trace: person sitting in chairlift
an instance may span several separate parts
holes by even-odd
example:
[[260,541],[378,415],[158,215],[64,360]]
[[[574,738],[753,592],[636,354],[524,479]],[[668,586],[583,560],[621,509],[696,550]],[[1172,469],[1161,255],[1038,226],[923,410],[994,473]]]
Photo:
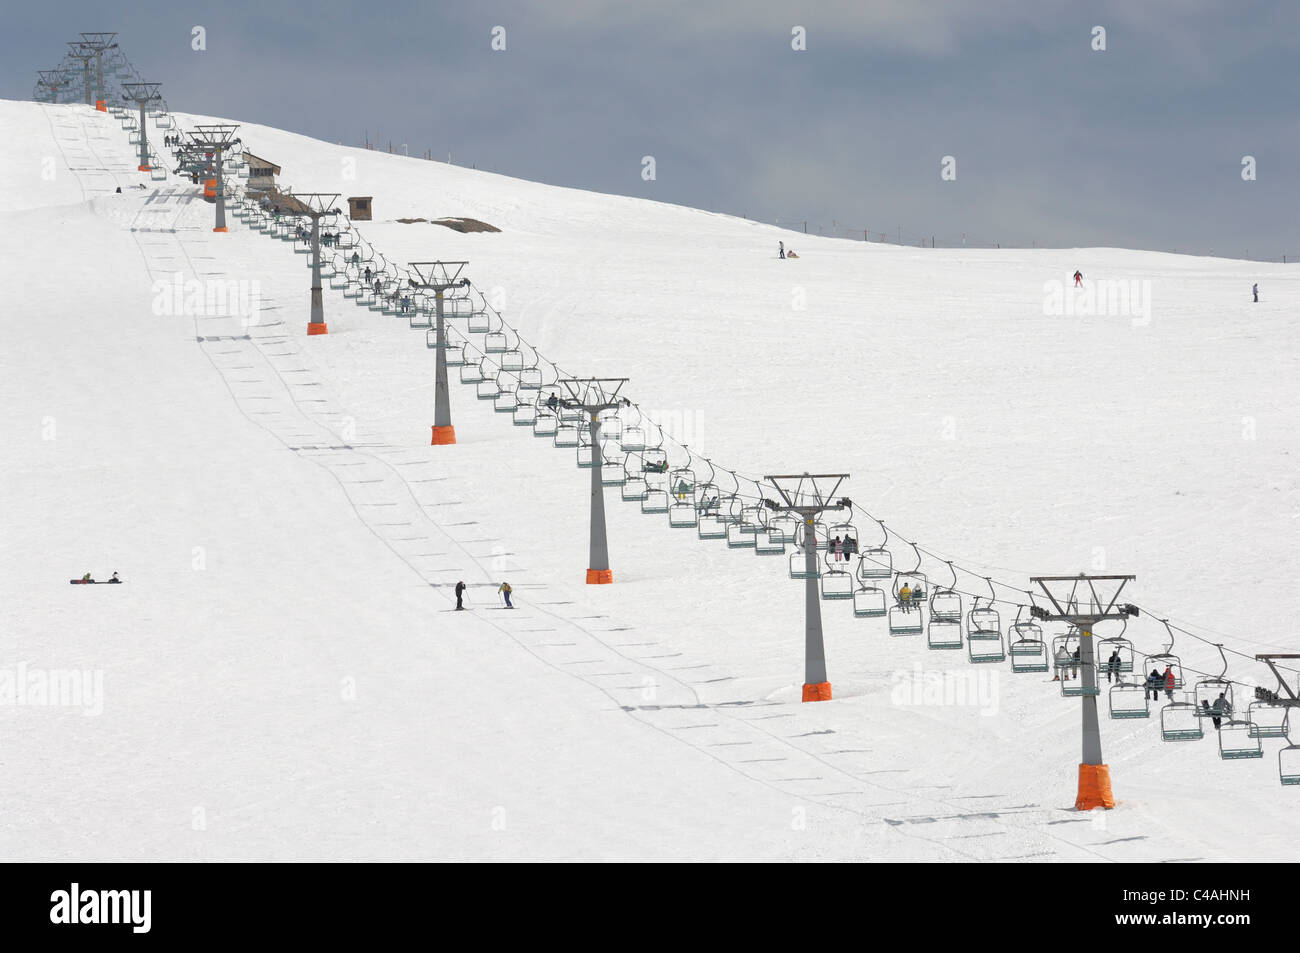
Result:
[[905,611],[909,608],[912,597],[912,590],[905,582],[899,591],[899,600]]
[[554,412],[558,407],[558,398],[556,394],[552,393],[548,398],[546,405],[548,409]]
[[680,479],[677,488],[677,499],[683,502],[690,491],[690,488],[684,479]]
[[1172,671],[1172,665],[1167,665],[1163,678],[1163,682],[1168,700],[1172,701],[1173,692],[1176,686],[1177,679]]
[[830,553],[834,556],[834,561],[837,562],[841,561],[842,555],[842,543],[840,537],[836,536],[829,546]]
[[1228,701],[1224,692],[1221,692],[1211,707],[1213,712],[1212,721],[1215,728],[1219,729],[1221,725],[1221,718],[1225,715],[1231,715],[1231,705]]
[[1066,646],[1060,646],[1055,654],[1055,662],[1056,674],[1052,681],[1069,681],[1069,668],[1070,656],[1065,647]]
[[1118,680],[1121,667],[1121,660],[1118,648],[1115,648],[1107,663],[1107,677],[1108,683],[1112,681],[1112,677]]
[[1159,692],[1163,686],[1163,678],[1157,669],[1153,668],[1149,676],[1147,677],[1146,688],[1150,695],[1150,700],[1158,700]]

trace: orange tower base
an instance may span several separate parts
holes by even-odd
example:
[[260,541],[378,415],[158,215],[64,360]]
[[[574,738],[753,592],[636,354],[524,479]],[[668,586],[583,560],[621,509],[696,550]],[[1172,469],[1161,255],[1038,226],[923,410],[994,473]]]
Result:
[[308,335],[316,335],[327,334],[327,324],[323,322],[317,323],[308,322]]
[[[228,232],[228,228],[223,226],[224,227],[214,227],[213,231],[216,232],[224,233]],[[326,333],[324,332],[318,332],[321,333]]]
[[454,426],[449,425],[447,426],[432,426],[432,438],[431,445],[451,445],[456,443],[455,431]]
[[826,682],[812,684],[808,683],[803,684],[802,699],[803,702],[823,701],[832,699],[831,683]]
[[1081,764],[1079,768],[1078,781],[1078,791],[1076,801],[1076,810],[1085,811],[1099,807],[1110,809],[1116,807],[1112,791],[1108,765],[1091,765]]
[[151,167],[147,165],[138,165],[138,171],[147,172],[151,171]]
[[587,569],[586,584],[612,584],[612,570],[605,570]]
[[96,110],[102,112],[107,112],[106,101],[101,99],[96,101]]

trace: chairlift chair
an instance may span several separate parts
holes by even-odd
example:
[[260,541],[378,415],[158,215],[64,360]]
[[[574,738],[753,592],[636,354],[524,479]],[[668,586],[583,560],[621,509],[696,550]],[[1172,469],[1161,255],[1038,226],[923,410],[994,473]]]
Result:
[[479,363],[468,361],[460,366],[460,379],[461,383],[470,384],[477,384],[483,380],[481,367]]
[[558,419],[552,414],[548,413],[544,413],[539,410],[534,421],[533,428],[534,436],[542,438],[552,438],[557,434],[558,426]]
[[1202,723],[1196,711],[1196,707],[1192,702],[1185,700],[1170,700],[1161,708],[1161,737],[1163,741],[1172,742],[1199,740],[1204,737]]
[[577,448],[579,444],[579,431],[576,423],[560,420],[557,424],[554,434],[553,445],[558,448]]
[[1281,784],[1285,786],[1300,785],[1300,744],[1292,743],[1289,737],[1289,718],[1288,723],[1284,728],[1283,737],[1287,739],[1288,744],[1279,750],[1279,771]]
[[990,592],[988,605],[980,606],[981,597],[977,596],[975,604],[967,615],[968,660],[973,663],[1000,663],[1006,659],[1000,624],[1000,614],[992,607],[996,599],[996,593],[990,578],[985,576]]
[[1163,652],[1145,656],[1143,672],[1145,673],[1154,668],[1164,674],[1164,670],[1168,669],[1174,676],[1174,690],[1181,690],[1184,686],[1183,671],[1179,657],[1171,652],[1174,642],[1174,635],[1166,618],[1161,622],[1165,625],[1169,638],[1169,643]]
[[1011,634],[1014,638],[1009,647],[1012,673],[1044,673],[1049,671],[1047,647],[1042,636],[1042,628],[1035,623],[1016,621],[1011,627]]
[[901,604],[895,604],[888,609],[888,625],[891,636],[903,636],[920,635],[924,630],[922,615],[919,607],[907,607]]
[[961,621],[948,618],[937,619],[932,613],[926,629],[927,645],[930,649],[941,650],[959,650],[963,646]]
[[854,610],[854,616],[858,618],[876,618],[885,616],[887,613],[885,592],[881,589],[873,586],[860,585],[853,594]]
[[537,416],[537,409],[535,403],[529,400],[525,400],[516,395],[512,421],[514,426],[521,426],[534,427]]
[[960,622],[962,618],[962,602],[961,595],[956,590],[957,579],[952,561],[947,561],[952,577],[952,584],[947,587],[940,587],[936,586],[931,595],[929,603],[931,618],[943,622]]
[[628,457],[624,465],[624,482],[621,488],[621,497],[624,501],[639,502],[645,499],[648,494],[648,486],[643,476],[639,473],[633,473],[628,468],[628,462],[632,457]]
[[754,534],[754,544],[755,554],[759,556],[774,555],[783,555],[785,551],[785,543],[783,538],[774,535],[766,528]]
[[1218,731],[1219,751],[1222,760],[1238,760],[1262,758],[1263,754],[1262,743],[1259,737],[1252,733],[1250,723],[1244,720],[1233,719],[1222,722]]
[[1108,695],[1110,718],[1115,719],[1129,719],[1146,718],[1150,717],[1149,698],[1149,690],[1144,681],[1118,681],[1110,687]]
[[469,333],[482,334],[489,334],[491,331],[491,323],[489,315],[486,312],[469,310],[465,315],[458,315],[468,317],[468,329]]
[[[1197,707],[1198,715],[1204,718],[1217,717],[1223,719],[1231,717],[1234,713],[1232,682],[1226,678],[1227,664],[1222,645],[1216,644],[1224,666],[1218,676],[1206,676],[1197,680],[1192,690],[1192,701]],[[1221,695],[1224,703],[1218,702]]]
[[1287,716],[1289,707],[1259,699],[1248,703],[1246,720],[1252,725],[1252,731],[1258,738],[1285,738],[1287,730]]
[[484,349],[486,353],[503,353],[509,349],[508,340],[507,336],[504,331],[498,330],[499,331],[490,332],[485,335],[484,344]]
[[664,514],[669,511],[670,505],[668,491],[661,486],[656,486],[647,479],[647,491],[645,497],[641,501],[641,512],[648,514]]
[[[805,525],[800,524],[800,529],[796,535],[795,550],[790,556],[789,563],[789,574],[791,579],[819,578],[821,574],[821,565],[820,560],[814,560],[811,571],[807,565],[807,553],[806,544],[807,534]],[[728,546],[732,545],[732,531],[739,524],[728,524]],[[745,538],[743,534],[738,534],[741,539]]]
[[743,548],[754,548],[756,544],[756,536],[765,527],[765,507],[754,505],[742,505],[739,512],[739,520],[727,522],[726,540],[728,548],[738,549]]
[[621,436],[621,444],[624,450],[631,452],[639,452],[646,449],[645,437],[645,433],[643,428],[639,426],[625,427]]
[[540,390],[542,386],[542,373],[539,367],[524,367],[519,374],[519,385],[521,390],[528,390],[533,391]]
[[854,575],[842,558],[838,563],[833,560],[834,553],[827,551],[822,558],[825,563],[820,582],[821,596],[823,600],[847,600],[853,598],[854,584]]
[[476,395],[479,400],[490,400],[495,401],[500,396],[501,392],[499,384],[495,377],[486,377],[477,383],[476,391]]

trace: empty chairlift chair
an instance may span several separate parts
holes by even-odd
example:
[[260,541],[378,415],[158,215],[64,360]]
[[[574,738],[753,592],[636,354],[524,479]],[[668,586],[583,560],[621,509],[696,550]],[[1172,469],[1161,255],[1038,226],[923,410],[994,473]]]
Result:
[[886,547],[888,540],[888,532],[883,521],[879,521],[884,538],[881,543],[863,550],[859,554],[857,572],[859,579],[869,584],[874,584],[878,581],[890,579],[893,575],[892,555]]
[[1246,720],[1251,724],[1253,733],[1260,738],[1286,738],[1288,707],[1262,699],[1257,699],[1248,705]]
[[1162,707],[1160,717],[1162,741],[1175,742],[1199,740],[1205,737],[1201,719],[1197,713],[1195,704],[1188,699],[1175,699],[1169,701]]
[[[853,598],[855,578],[851,569],[851,564],[844,561],[841,553],[836,553],[828,550],[823,557],[824,565],[820,582],[821,596],[823,600],[847,600]],[[839,555],[839,560],[835,561],[835,555]]]
[[1047,646],[1044,640],[1041,627],[1032,622],[1018,620],[1011,626],[1009,651],[1013,673],[1046,673],[1050,669]]
[[806,525],[801,523],[796,534],[795,551],[790,554],[789,561],[789,574],[791,579],[800,580],[805,580],[809,578],[819,578],[821,574],[821,563],[819,559],[813,559],[809,565],[808,554],[810,546],[815,553],[815,539],[809,539],[809,532]]
[[968,615],[967,624],[968,658],[971,663],[1000,663],[1006,659],[1000,624],[1000,615],[992,606],[997,596],[990,579],[985,577],[991,594],[987,605],[980,606],[980,596]]
[[728,549],[751,549],[756,547],[757,537],[765,524],[765,508],[756,504],[744,504],[739,496],[732,497],[731,504],[733,511],[739,503],[739,511],[728,520],[726,538]]
[[884,617],[887,613],[886,592],[878,587],[860,584],[853,594],[854,614],[855,618],[877,618]]
[[1233,719],[1222,722],[1218,732],[1220,757],[1224,760],[1238,760],[1262,758],[1263,754],[1262,744],[1260,738],[1252,734],[1250,723],[1243,719]]
[[1129,719],[1148,718],[1150,714],[1149,701],[1149,689],[1144,681],[1123,681],[1124,676],[1119,676],[1120,680],[1110,686],[1108,698],[1110,717],[1114,719]]
[[1289,718],[1288,723],[1284,729],[1283,737],[1287,738],[1288,744],[1279,750],[1279,771],[1281,784],[1287,786],[1300,785],[1300,744],[1293,743],[1289,736]]
[[[624,467],[624,481],[621,487],[621,497],[624,501],[639,502],[647,498],[648,492],[648,486],[644,475],[640,469],[640,461],[630,454],[625,458]],[[637,468],[634,473],[631,468],[635,459]]]

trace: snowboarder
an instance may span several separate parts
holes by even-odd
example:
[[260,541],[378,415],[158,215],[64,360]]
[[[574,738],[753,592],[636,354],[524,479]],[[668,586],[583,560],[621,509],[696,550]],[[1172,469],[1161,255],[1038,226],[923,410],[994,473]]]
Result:
[[508,582],[503,582],[499,587],[498,591],[504,598],[506,608],[512,609],[511,598],[512,588]]
[[1082,272],[1076,269],[1076,271],[1073,276],[1074,278],[1074,286],[1078,287],[1082,285]]
[[456,601],[457,599],[456,610],[460,611],[464,609],[462,601],[464,592],[467,588],[463,581],[458,581],[455,587]]
[[783,241],[779,241],[778,244],[779,248],[778,257],[782,259],[786,258],[785,253]]
[[1254,283],[1252,289],[1253,299],[1256,304],[1259,300],[1258,295],[1258,284]]
[[1164,682],[1158,670],[1154,667],[1147,679],[1147,689],[1150,693],[1150,700],[1158,700],[1160,688]]

